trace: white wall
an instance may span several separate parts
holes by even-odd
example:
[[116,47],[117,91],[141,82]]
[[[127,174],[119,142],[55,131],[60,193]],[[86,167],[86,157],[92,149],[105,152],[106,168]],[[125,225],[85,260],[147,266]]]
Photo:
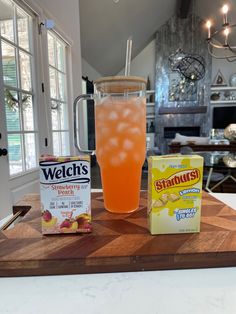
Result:
[[55,26],[67,37],[72,41],[71,53],[72,55],[72,60],[73,92],[73,96],[78,95],[81,91],[81,78],[82,74],[81,55],[80,32],[79,4],[78,0],[71,0],[67,1],[63,0],[33,0],[44,10],[45,14],[54,19],[55,19],[56,24]]
[[[155,84],[155,39],[154,39],[132,60],[131,65],[131,75],[141,76],[145,78],[149,76],[151,83],[151,89],[154,89]],[[236,73],[236,62],[229,62],[225,60],[212,58],[212,83],[219,69],[226,80],[228,85],[229,85],[230,76],[234,73]],[[117,74],[122,76],[124,73],[124,68]]]
[[[131,62],[131,73],[129,74],[136,76],[140,76],[146,78],[146,80],[149,75],[149,77],[151,85],[151,89],[154,89],[155,71],[155,40],[152,40]],[[89,64],[82,58],[82,72],[83,76],[88,76],[89,80],[94,80],[102,76],[99,72],[98,72]],[[125,68],[124,68],[116,75],[124,75],[124,72]]]
[[[155,73],[155,40],[153,40],[133,59],[132,59],[130,67],[130,75],[139,76],[146,78],[146,80],[149,75],[149,77],[151,85],[151,89],[154,89]],[[117,74],[120,75],[124,75],[124,68]]]
[[87,78],[91,81],[93,81],[102,76],[102,75],[93,68],[87,61],[82,58],[82,75],[85,77],[89,77]]
[[230,78],[233,73],[236,73],[236,62],[229,62],[225,60],[220,59],[212,58],[212,84],[217,74],[218,70],[220,70],[226,81],[227,85],[231,86],[230,85]]

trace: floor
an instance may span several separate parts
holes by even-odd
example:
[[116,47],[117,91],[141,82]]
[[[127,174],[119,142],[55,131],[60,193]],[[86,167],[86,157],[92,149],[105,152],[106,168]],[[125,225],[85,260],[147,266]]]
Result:
[[[101,188],[101,183],[100,172],[98,164],[95,164],[91,169],[91,187],[95,189],[96,188],[97,189]],[[217,187],[214,191],[214,192],[227,193],[236,193],[236,183],[230,179],[224,183],[223,184],[221,187]],[[147,172],[145,169],[142,173],[141,189],[146,190],[147,190],[148,185],[147,182]]]
[[[213,190],[213,192],[224,193],[236,193],[236,184],[232,179],[228,179],[222,184],[218,187]],[[236,171],[233,171],[231,174],[236,178]],[[218,173],[221,171],[219,170],[215,170],[212,172],[216,172]],[[215,182],[210,185],[211,187],[217,183],[218,182]],[[227,174],[224,170],[223,174],[226,176]]]

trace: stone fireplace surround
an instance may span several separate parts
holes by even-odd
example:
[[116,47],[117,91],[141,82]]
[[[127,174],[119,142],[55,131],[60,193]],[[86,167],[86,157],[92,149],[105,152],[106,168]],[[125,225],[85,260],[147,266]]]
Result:
[[164,138],[167,139],[171,139],[175,138],[175,134],[178,133],[179,133],[186,136],[200,136],[200,127],[198,126],[192,127],[194,126],[185,126],[183,127],[164,127]]
[[163,154],[168,152],[168,146],[173,138],[174,138],[176,133],[180,133],[181,135],[192,136],[210,136],[202,130],[203,123],[203,119],[205,114],[167,114],[165,115],[159,115],[157,131],[156,135],[160,140],[161,145],[157,145],[160,149]]
[[[162,153],[168,153],[168,145],[171,140],[170,135],[166,136],[166,132],[172,128],[172,133],[176,132],[183,135],[202,136],[209,136],[211,127],[211,111],[209,106],[210,102],[210,92],[211,78],[212,60],[207,50],[207,46],[205,42],[205,29],[203,26],[203,21],[198,17],[194,15],[190,15],[187,19],[181,19],[175,16],[171,17],[156,33],[156,65],[155,94],[155,127],[156,131],[155,138],[155,146],[159,147]],[[205,61],[205,68],[206,70],[204,78],[198,81],[197,86],[197,100],[193,101],[169,101],[168,97],[169,91],[169,75],[171,70],[168,59],[170,55],[180,48],[187,53],[195,53],[202,56]],[[175,108],[174,113],[168,112],[161,113],[162,108],[167,109]],[[194,106],[197,110],[189,110],[188,113],[183,110],[184,107],[193,109]],[[184,133],[194,131],[192,135]],[[205,111],[198,110],[204,107]],[[172,134],[171,137],[174,138],[176,134]],[[196,129],[199,132],[195,133]],[[186,129],[180,129],[184,127]]]

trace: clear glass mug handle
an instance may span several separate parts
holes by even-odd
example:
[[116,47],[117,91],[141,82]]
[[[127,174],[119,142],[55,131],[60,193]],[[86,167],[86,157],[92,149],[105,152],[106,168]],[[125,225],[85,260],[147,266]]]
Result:
[[76,97],[73,104],[73,110],[74,128],[74,144],[77,149],[81,152],[88,154],[95,154],[95,151],[93,150],[86,150],[82,148],[81,149],[80,143],[78,131],[78,124],[77,126],[78,118],[78,109],[80,104],[81,106],[81,100],[89,100],[94,99],[94,98],[93,94],[83,94]]

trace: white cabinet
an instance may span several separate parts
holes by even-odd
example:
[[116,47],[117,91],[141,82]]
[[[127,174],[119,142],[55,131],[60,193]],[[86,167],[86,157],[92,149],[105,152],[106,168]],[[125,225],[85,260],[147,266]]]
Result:
[[[154,134],[154,132],[153,127],[155,130],[155,103],[149,100],[154,101],[155,91],[153,90],[148,90],[146,93],[147,97],[146,110],[146,126],[147,124],[146,130],[147,128],[146,132],[150,134],[153,133],[153,136]],[[154,136],[153,137],[150,142],[152,148],[154,145]]]
[[155,120],[155,103],[146,103],[146,119],[149,120]]
[[[236,105],[236,85],[235,87],[227,86],[213,86],[215,87],[211,87],[211,100],[210,103],[215,105],[228,104]],[[215,95],[216,100],[212,99],[213,97],[214,99],[214,93]]]
[[155,133],[146,133],[146,147],[147,151],[151,149],[155,146],[154,143]]

